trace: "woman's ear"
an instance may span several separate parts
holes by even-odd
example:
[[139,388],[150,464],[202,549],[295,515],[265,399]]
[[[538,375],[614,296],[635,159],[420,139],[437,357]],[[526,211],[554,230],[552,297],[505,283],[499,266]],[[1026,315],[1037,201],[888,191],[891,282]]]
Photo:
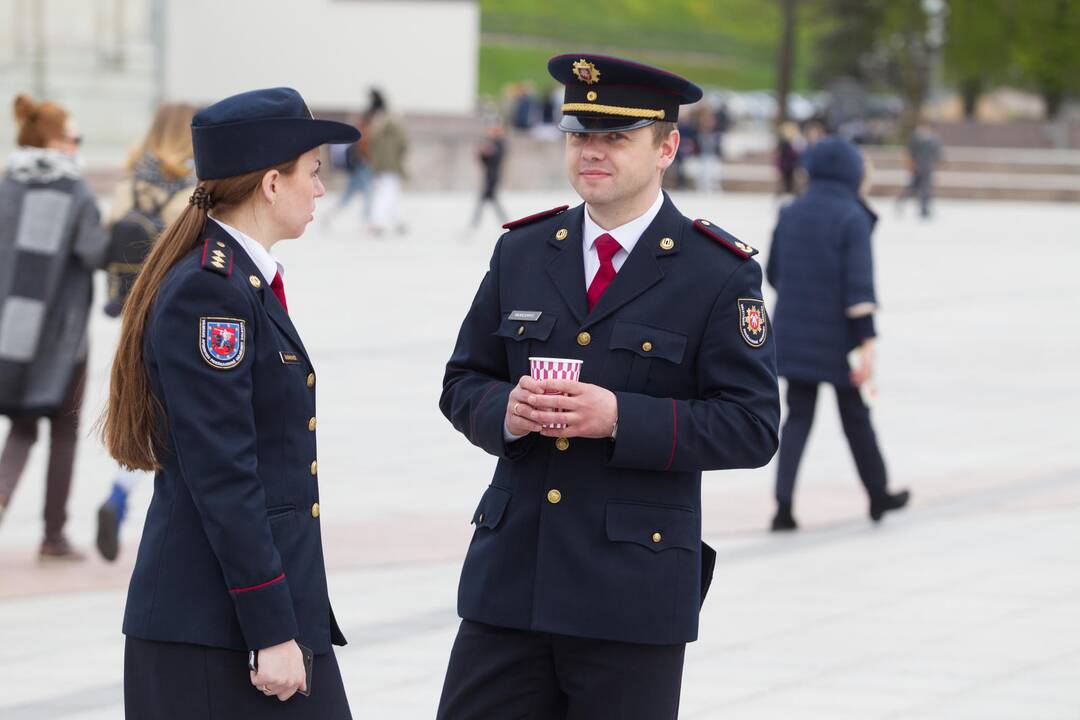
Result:
[[262,179],[261,190],[264,198],[269,204],[274,205],[276,201],[276,194],[278,190],[278,183],[280,180],[280,171],[273,169],[265,173]]

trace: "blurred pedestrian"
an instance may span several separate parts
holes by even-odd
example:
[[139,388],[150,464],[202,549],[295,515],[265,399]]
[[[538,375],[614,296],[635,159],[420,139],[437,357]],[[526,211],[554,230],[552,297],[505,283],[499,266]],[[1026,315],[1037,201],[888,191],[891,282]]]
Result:
[[0,460],[0,517],[4,513],[22,475],[30,452],[38,437],[39,419],[49,419],[50,441],[44,508],[45,532],[38,556],[43,560],[83,560],[85,556],[71,545],[64,533],[67,501],[70,493],[88,351],[87,326],[93,291],[92,272],[102,266],[107,240],[94,198],[81,176],[82,165],[78,152],[82,139],[74,121],[63,107],[50,101],[39,102],[20,94],[13,103],[17,127],[17,147],[8,159],[5,176],[0,185],[0,412],[12,420]]
[[387,231],[405,232],[400,207],[402,183],[405,176],[405,159],[408,146],[407,138],[401,121],[389,111],[384,97],[378,90],[372,89],[370,106],[366,124],[372,181],[372,189],[370,229],[377,237]]
[[505,223],[508,219],[504,210],[497,198],[498,187],[501,180],[501,173],[506,151],[505,128],[500,119],[495,119],[486,127],[485,138],[478,151],[478,158],[482,166],[483,174],[483,182],[482,191],[471,223],[474,228],[479,225],[483,208],[487,204],[491,205],[500,223]]
[[[104,311],[113,318],[119,316],[135,278],[153,243],[164,229],[178,218],[185,208],[195,182],[190,127],[195,111],[191,105],[169,103],[160,106],[145,137],[131,153],[127,168],[131,174],[118,184],[113,194],[109,217],[110,239],[106,268],[109,276],[109,297]],[[120,467],[107,499],[98,507],[96,545],[103,558],[111,562],[118,556],[120,527],[126,516],[128,494],[145,474]]]
[[[796,475],[813,419],[819,385],[825,382],[834,386],[844,431],[869,500],[869,515],[874,522],[880,521],[884,513],[904,507],[909,500],[909,491],[889,492],[885,466],[867,407],[859,388],[871,379],[875,362],[875,326],[876,296],[873,279],[871,234],[877,218],[862,199],[868,190],[862,154],[852,142],[838,138],[820,140],[805,158],[810,183],[806,193],[781,210],[767,264],[767,279],[778,293],[774,320],[779,374],[787,379],[788,414],[781,435],[776,485],[777,511],[771,527],[775,531],[797,529],[792,507]],[[849,367],[848,354],[858,348],[856,368]]]
[[789,121],[780,125],[775,161],[779,174],[779,183],[776,194],[780,196],[796,194],[796,171],[799,166],[801,138],[796,124]]
[[370,222],[371,214],[371,183],[372,175],[369,158],[370,154],[366,129],[372,111],[369,107],[356,121],[355,126],[361,134],[361,140],[346,146],[340,146],[341,167],[348,173],[347,184],[336,205],[327,212],[325,220],[328,224],[344,211],[356,196],[360,195],[362,200],[361,215],[362,222],[366,224]]
[[934,171],[942,156],[941,143],[931,126],[923,120],[917,126],[907,146],[906,158],[910,174],[910,182],[897,198],[897,211],[901,212],[905,201],[909,198],[918,197],[921,217],[927,219],[931,217],[931,207],[933,191],[933,177]]
[[126,714],[131,718],[351,718],[333,646],[345,644],[329,602],[322,546],[316,453],[315,380],[310,358],[289,316],[282,268],[270,252],[277,241],[301,237],[324,190],[319,177],[321,144],[354,142],[359,134],[352,125],[314,119],[300,95],[290,88],[272,88],[231,96],[199,112],[191,123],[197,185],[184,212],[155,243],[127,299],[120,342],[113,365],[103,435],[110,454],[127,468],[156,471],[155,486],[127,598],[123,629],[126,636],[124,682]]
[[699,103],[692,116],[696,129],[696,147],[698,167],[696,189],[708,193],[720,189],[721,179],[722,133],[719,127],[716,115],[706,103]]

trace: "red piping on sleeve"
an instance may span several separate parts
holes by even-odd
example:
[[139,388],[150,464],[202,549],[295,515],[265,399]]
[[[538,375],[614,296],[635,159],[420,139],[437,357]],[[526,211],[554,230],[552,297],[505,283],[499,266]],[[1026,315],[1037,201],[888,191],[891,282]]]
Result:
[[268,581],[254,586],[243,588],[233,588],[229,589],[229,593],[241,593],[253,591],[263,588],[276,583],[284,579],[286,575],[283,573],[273,579]]
[[673,463],[675,456],[677,444],[677,436],[678,432],[677,427],[677,407],[676,400],[672,398],[673,416],[673,443],[670,457],[668,462],[664,469],[665,471],[670,469]]

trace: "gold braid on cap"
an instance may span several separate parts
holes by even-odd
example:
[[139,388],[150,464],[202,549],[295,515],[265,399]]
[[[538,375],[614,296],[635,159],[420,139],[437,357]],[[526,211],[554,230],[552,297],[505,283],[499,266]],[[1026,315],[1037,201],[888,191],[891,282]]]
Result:
[[663,121],[665,114],[664,110],[654,110],[642,108],[636,108],[588,103],[564,103],[561,109],[565,113],[588,112],[638,118],[651,118]]
[[213,207],[215,202],[211,196],[204,187],[198,185],[189,199],[189,204],[194,205],[203,211],[207,211]]

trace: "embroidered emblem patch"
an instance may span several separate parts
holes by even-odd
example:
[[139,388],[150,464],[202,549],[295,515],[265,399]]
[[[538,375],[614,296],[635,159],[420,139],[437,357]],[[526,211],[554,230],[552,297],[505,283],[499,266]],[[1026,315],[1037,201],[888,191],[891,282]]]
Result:
[[755,298],[738,298],[738,305],[740,324],[740,333],[745,342],[750,346],[756,348],[761,347],[766,340],[768,327],[765,309],[763,301]]
[[582,82],[589,85],[593,84],[599,81],[600,77],[600,72],[594,64],[584,59],[581,59],[573,63],[572,69],[576,77]]
[[241,319],[227,318],[203,317],[200,320],[200,351],[205,361],[213,367],[220,369],[228,369],[239,365],[243,359],[246,347],[245,328],[245,321]]

